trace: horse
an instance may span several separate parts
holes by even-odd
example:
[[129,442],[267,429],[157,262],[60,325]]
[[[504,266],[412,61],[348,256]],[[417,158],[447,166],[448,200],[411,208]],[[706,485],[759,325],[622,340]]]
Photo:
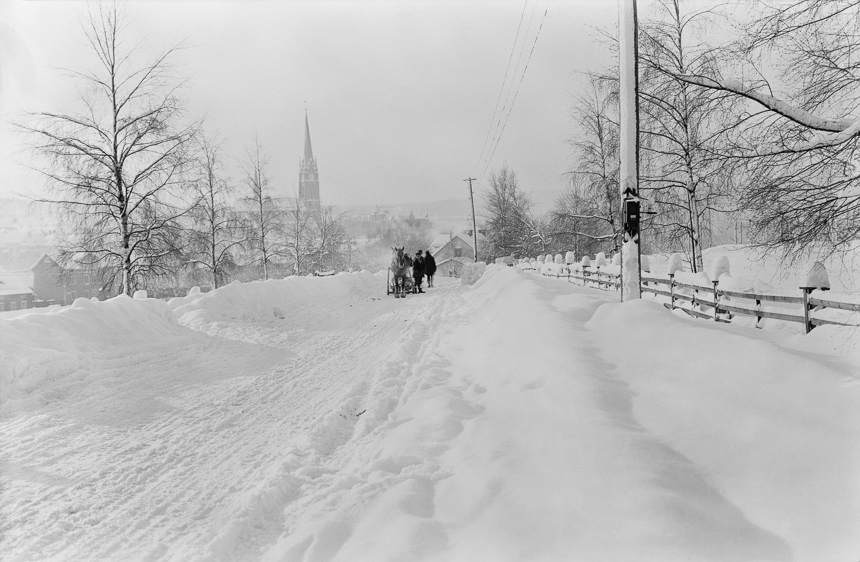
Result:
[[405,247],[392,247],[393,254],[390,268],[392,275],[395,298],[406,297],[406,279],[408,275],[408,264],[405,258],[404,253]]

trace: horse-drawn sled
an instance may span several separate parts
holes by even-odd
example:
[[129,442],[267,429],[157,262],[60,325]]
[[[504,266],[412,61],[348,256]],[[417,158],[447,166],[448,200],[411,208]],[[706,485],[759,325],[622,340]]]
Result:
[[414,284],[410,269],[410,265],[405,256],[405,247],[393,247],[393,252],[392,261],[388,269],[387,284],[387,295],[394,294],[396,298],[405,298],[408,293],[412,292]]

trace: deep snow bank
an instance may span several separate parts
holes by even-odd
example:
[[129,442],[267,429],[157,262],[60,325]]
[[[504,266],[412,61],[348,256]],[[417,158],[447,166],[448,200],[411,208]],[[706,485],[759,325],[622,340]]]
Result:
[[784,539],[792,548],[794,560],[841,560],[856,554],[859,544],[855,530],[860,528],[860,395],[860,382],[850,364],[829,360],[826,356],[796,353],[791,348],[801,343],[821,353],[834,333],[818,328],[808,335],[782,338],[784,348],[757,330],[720,325],[671,313],[658,303],[641,300],[601,306],[586,326],[596,335],[604,357],[617,365],[619,376],[633,394],[633,412],[639,424],[702,469],[704,475],[750,522]]
[[87,376],[81,371],[93,355],[130,349],[143,344],[158,346],[184,335],[188,330],[179,326],[166,303],[152,299],[133,299],[124,295],[106,301],[93,302],[83,298],[78,299],[70,306],[43,311],[36,309],[31,313],[8,319],[0,319],[0,412],[10,402],[17,402],[20,408],[35,393],[37,402],[50,399],[39,392],[48,384],[75,372]]
[[375,290],[384,294],[384,272],[373,274],[364,271],[353,273],[343,273],[328,277],[306,277],[292,276],[284,279],[242,283],[236,282],[207,293],[199,293],[169,300],[169,305],[176,315],[181,324],[194,327],[202,324],[220,321],[268,322],[286,318],[288,314],[312,301],[317,303],[351,296],[362,295]]
[[[122,295],[100,303],[78,298],[72,306],[33,310],[11,318],[0,318],[0,415],[36,408],[105,380],[104,364],[111,363],[114,369],[109,375],[118,382],[141,373],[131,364],[146,362],[170,349],[185,349],[188,356],[210,354],[211,339],[190,328],[201,328],[210,323],[227,320],[262,323],[280,320],[313,303],[310,314],[317,315],[333,299],[347,299],[375,291],[384,291],[384,277],[363,272],[316,278],[295,277],[264,282],[235,283],[207,293],[199,293],[165,302],[155,299],[134,299]],[[222,343],[224,351],[231,347]]]

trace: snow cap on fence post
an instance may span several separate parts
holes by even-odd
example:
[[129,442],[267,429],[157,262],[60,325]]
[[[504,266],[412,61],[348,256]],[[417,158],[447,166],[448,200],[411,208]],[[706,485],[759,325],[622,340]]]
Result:
[[650,263],[649,259],[647,255],[641,255],[640,258],[640,267],[642,271],[646,272],[650,272]]
[[591,265],[591,261],[589,257],[587,256],[583,256],[581,260],[581,266],[586,267],[592,266]]
[[828,274],[824,265],[820,262],[815,262],[808,274],[806,280],[806,287],[813,287],[822,290],[829,290],[830,286]]
[[554,256],[554,263],[557,264],[563,264],[563,259],[561,254],[559,253]]
[[620,266],[621,264],[621,255],[620,253],[616,253],[612,256],[611,263],[614,266]]
[[596,255],[594,263],[595,268],[596,267],[601,267],[606,265],[606,257],[604,252],[601,252]]
[[553,263],[553,255],[551,254],[546,254],[545,259],[545,263]]
[[575,263],[576,261],[574,252],[570,251],[567,251],[565,255],[565,263],[569,265]]
[[683,271],[683,257],[680,253],[675,253],[670,256],[668,263],[667,270],[667,274],[674,275],[678,271]]
[[712,274],[712,279],[717,282],[722,274],[730,275],[730,265],[729,260],[727,256],[723,255],[718,258],[714,264]]

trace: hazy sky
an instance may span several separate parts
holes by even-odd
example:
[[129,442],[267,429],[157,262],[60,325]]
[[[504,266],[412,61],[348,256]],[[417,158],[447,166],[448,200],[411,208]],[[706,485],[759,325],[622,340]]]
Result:
[[[206,116],[207,128],[223,136],[225,160],[235,165],[257,134],[268,157],[273,189],[284,195],[296,194],[307,106],[314,152],[319,164],[323,204],[389,204],[468,197],[464,177],[481,177],[478,189],[485,187],[489,172],[505,163],[516,172],[525,190],[562,189],[562,175],[570,165],[571,97],[584,81],[580,73],[606,63],[609,55],[596,43],[594,27],[613,29],[617,19],[616,0],[443,1],[411,0],[328,2],[209,0],[156,1],[133,0],[127,4],[125,37],[130,44],[144,42],[141,63],[183,40],[188,45],[172,60],[179,73],[190,78],[183,91],[191,116]],[[10,123],[27,111],[60,111],[78,108],[75,84],[56,68],[92,69],[94,60],[84,41],[79,22],[88,9],[86,2],[0,0],[0,196],[34,192],[43,180],[19,164],[29,159]],[[500,93],[506,125],[486,174],[482,175],[498,129],[492,119]],[[510,115],[505,119],[533,44],[533,53]],[[501,88],[510,61],[506,89]]]

